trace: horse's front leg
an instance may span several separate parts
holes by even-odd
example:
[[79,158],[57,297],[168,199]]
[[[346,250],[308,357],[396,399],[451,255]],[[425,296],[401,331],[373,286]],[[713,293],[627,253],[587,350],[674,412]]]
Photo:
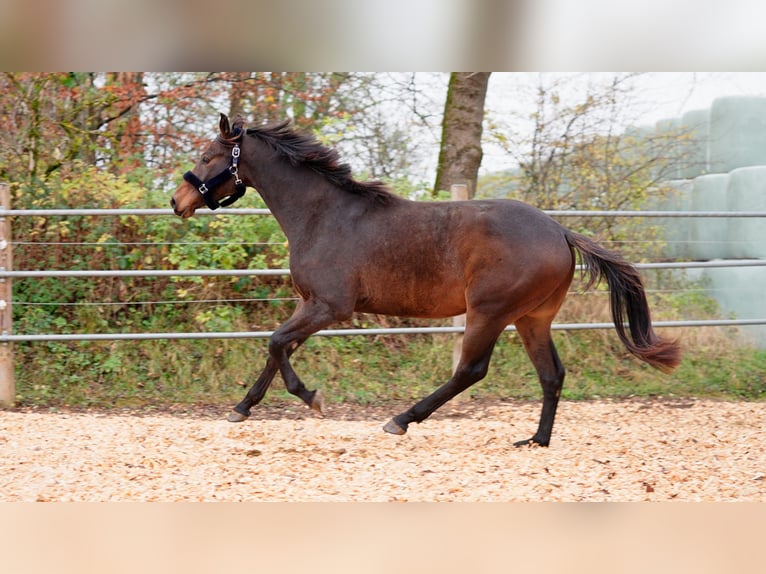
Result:
[[337,320],[337,315],[330,306],[319,301],[310,299],[301,301],[290,319],[274,332],[269,342],[269,357],[262,373],[244,398],[230,414],[228,420],[232,422],[241,422],[249,417],[251,407],[261,401],[277,372],[281,374],[288,391],[299,397],[310,407],[321,414],[324,409],[324,401],[321,392],[316,390],[309,391],[292,368],[289,359],[293,352],[312,334]]
[[276,362],[270,355],[265,366],[265,367],[254,384],[249,390],[245,397],[236,405],[228,417],[228,422],[241,422],[247,419],[251,413],[251,408],[259,403],[264,397],[278,370]]
[[230,422],[241,422],[247,419],[251,413],[251,408],[262,400],[277,371],[276,364],[270,356],[266,365],[256,381],[243,399],[237,404],[229,415],[227,420]]
[[309,335],[321,329],[324,325],[315,329],[308,335],[299,339],[293,339],[291,334],[280,333],[281,329],[274,333],[271,339],[269,347],[270,357],[276,364],[283,379],[288,392],[300,398],[312,409],[323,415],[324,411],[324,400],[321,391],[317,390],[309,391],[295,372],[290,362],[289,358],[297,347],[304,342]]

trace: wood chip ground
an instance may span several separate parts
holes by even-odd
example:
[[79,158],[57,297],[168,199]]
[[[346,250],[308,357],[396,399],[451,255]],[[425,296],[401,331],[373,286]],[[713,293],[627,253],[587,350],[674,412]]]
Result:
[[0,501],[762,501],[766,500],[766,404],[701,400],[627,400],[615,401],[562,402],[550,448],[512,446],[514,441],[530,437],[536,428],[540,403],[503,402],[448,405],[422,424],[411,425],[407,436],[386,435],[380,428],[402,405],[385,413],[379,408],[331,406],[324,419],[299,406],[255,409],[251,419],[238,425],[225,422],[226,408],[169,413],[0,411]]

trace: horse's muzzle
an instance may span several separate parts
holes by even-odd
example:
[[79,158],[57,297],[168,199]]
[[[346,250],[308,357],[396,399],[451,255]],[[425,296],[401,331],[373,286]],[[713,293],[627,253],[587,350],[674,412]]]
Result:
[[170,205],[176,215],[184,219],[189,217],[194,214],[195,209],[180,209],[177,202],[175,198],[170,199]]
[[175,198],[171,198],[170,203],[170,205],[174,212],[176,216],[181,216],[182,214],[183,213],[179,212]]

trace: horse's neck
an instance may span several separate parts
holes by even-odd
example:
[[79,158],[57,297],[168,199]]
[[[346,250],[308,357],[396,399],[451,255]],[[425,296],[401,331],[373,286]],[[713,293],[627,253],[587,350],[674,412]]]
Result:
[[303,168],[291,166],[287,161],[276,159],[269,161],[264,160],[256,163],[255,176],[258,191],[269,209],[277,220],[291,244],[296,242],[320,224],[323,218],[336,211],[337,204],[342,203],[342,192],[321,176]]

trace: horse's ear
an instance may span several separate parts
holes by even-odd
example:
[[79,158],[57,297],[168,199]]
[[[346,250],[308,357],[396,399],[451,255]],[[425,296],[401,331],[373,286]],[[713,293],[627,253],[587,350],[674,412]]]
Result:
[[229,119],[224,113],[220,113],[219,128],[221,137],[228,138],[231,131],[230,128]]
[[233,123],[231,127],[232,128],[232,132],[236,132],[244,129],[245,119],[242,115],[238,113],[235,118]]

